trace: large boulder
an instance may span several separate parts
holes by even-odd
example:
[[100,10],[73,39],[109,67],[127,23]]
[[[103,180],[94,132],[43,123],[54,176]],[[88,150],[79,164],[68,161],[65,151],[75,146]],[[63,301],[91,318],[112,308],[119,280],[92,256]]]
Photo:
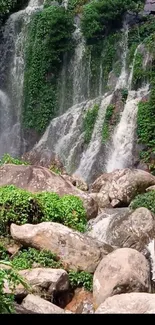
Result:
[[65,179],[60,175],[58,175],[46,168],[45,167],[28,165],[20,165],[6,164],[0,167],[0,186],[7,185],[14,185],[18,187],[32,192],[32,193],[45,191],[54,192],[62,196],[68,194],[74,195],[80,197],[82,200],[87,213],[87,218],[90,219],[96,217],[98,212],[98,206],[94,199],[87,193],[82,191],[74,186],[72,183]]
[[[19,274],[25,281],[27,283],[32,287],[33,293],[41,294],[46,293],[50,298],[52,302],[53,299],[53,295],[56,293],[62,292],[68,290],[69,286],[69,281],[68,274],[65,270],[61,269],[43,268],[36,268],[32,269],[22,270],[18,272]],[[23,296],[27,294],[27,290],[22,284],[18,284],[15,288],[14,293],[17,296]],[[8,293],[8,287],[7,289],[5,285],[5,289]]]
[[113,248],[107,244],[101,243],[94,239],[91,239],[85,235],[71,229],[61,224],[56,223],[52,222],[44,222],[37,225],[26,224],[20,226],[13,224],[11,226],[11,234],[13,238],[21,243],[25,246],[33,247],[40,250],[44,249],[49,250],[54,253],[60,258],[67,268],[75,270],[81,270],[90,272],[94,272],[98,264],[102,258],[104,256],[113,250]]
[[64,314],[65,312],[64,310],[50,302],[43,299],[36,295],[30,294],[23,300],[22,305],[25,309],[26,309],[36,313],[43,314]]
[[105,212],[104,212],[96,218],[90,221],[90,230],[86,233],[90,236],[94,238],[107,243],[110,245],[115,246],[119,248],[126,247],[130,248],[134,248],[140,251],[143,251],[148,243],[155,237],[155,221],[153,216],[150,211],[146,208],[142,207],[137,209],[133,212],[133,211],[127,208],[105,209]]
[[97,309],[95,313],[98,314],[155,314],[155,294],[147,293],[142,293],[132,292],[134,293],[129,293],[117,295],[107,298]]
[[129,248],[120,248],[111,253],[101,260],[94,274],[93,283],[93,291],[94,307],[95,309],[109,297],[114,295],[119,294],[126,292],[137,292],[144,291],[148,292],[150,288],[150,277],[149,279],[150,271],[148,262],[144,256],[136,250]]
[[[132,200],[137,194],[144,193],[146,189],[150,186],[155,185],[155,176],[152,175],[142,170],[125,168],[127,169],[117,170],[110,173],[106,173],[102,175],[90,186],[90,190],[92,193],[92,197],[96,199],[98,203],[101,208],[107,207],[110,205],[113,207],[125,207],[129,205]],[[94,193],[98,193],[95,197]]]

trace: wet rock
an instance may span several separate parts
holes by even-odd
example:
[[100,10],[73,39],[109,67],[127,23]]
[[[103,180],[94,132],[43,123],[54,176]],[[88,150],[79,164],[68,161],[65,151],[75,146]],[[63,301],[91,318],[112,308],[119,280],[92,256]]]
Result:
[[89,292],[82,288],[76,288],[74,296],[71,302],[67,305],[65,309],[69,310],[77,314],[90,314],[94,313],[93,306],[93,294],[90,292]]

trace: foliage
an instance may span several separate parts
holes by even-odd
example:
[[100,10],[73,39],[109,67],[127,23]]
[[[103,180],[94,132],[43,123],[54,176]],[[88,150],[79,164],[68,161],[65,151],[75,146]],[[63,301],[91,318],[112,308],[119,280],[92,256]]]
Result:
[[82,12],[83,10],[83,5],[84,5],[90,1],[88,0],[69,0],[68,3],[68,10],[73,12],[74,14],[78,14]]
[[93,275],[89,273],[84,271],[80,272],[70,271],[69,273],[69,277],[70,283],[73,288],[77,287],[81,287],[83,286],[86,290],[91,291],[93,290]]
[[7,185],[9,186],[0,187],[0,233],[2,234],[9,233],[9,229],[12,222],[13,222],[19,225],[21,224],[28,223],[38,223],[40,220],[41,222],[42,212],[40,208],[34,195],[22,189],[19,189],[12,185]]
[[145,72],[143,68],[143,55],[140,53],[138,51],[135,57],[134,64],[133,76],[132,80],[132,84],[133,88],[137,90],[141,86],[143,79],[144,81]]
[[61,175],[61,169],[55,165],[53,163],[51,166],[50,164],[49,170],[59,175]]
[[86,214],[85,210],[83,206],[83,203],[80,198],[77,197],[72,195],[64,195],[64,196],[60,198],[57,194],[53,193],[45,192],[36,195],[37,200],[42,208],[44,215],[44,216],[41,221],[51,221],[61,223],[67,226],[77,230],[83,232],[86,230]]
[[151,191],[144,194],[141,194],[137,196],[136,197],[131,203],[130,205],[132,209],[136,209],[140,207],[144,207],[148,209],[153,213],[155,214],[155,191]]
[[37,12],[31,20],[29,27],[27,40],[26,44],[27,44],[25,56],[25,65],[24,88],[23,113],[23,124],[26,129],[33,128],[39,133],[43,133],[49,122],[57,113],[57,80],[62,64],[63,54],[71,49],[73,45],[72,38],[72,33],[74,28],[72,15],[62,7],[54,6],[50,6],[39,12]]
[[[17,285],[20,283],[26,288],[30,291],[30,287],[29,286],[21,276],[12,268],[9,269],[0,269],[0,314],[10,314],[14,313],[13,302],[14,302],[14,298],[13,291],[16,285]],[[9,294],[4,293],[4,284],[6,280],[7,282],[11,293]],[[1,264],[6,264],[9,266],[13,266],[8,262],[0,261]]]
[[14,158],[12,157],[8,154],[4,154],[2,158],[0,160],[0,165],[7,164],[23,165],[28,165],[28,163],[24,161],[17,159],[19,158]]
[[121,27],[122,23],[123,17],[126,11],[129,10],[137,11],[140,4],[144,2],[145,1],[121,0],[102,0],[96,1],[94,0],[87,4],[83,7],[83,14],[81,24],[83,34],[87,40],[87,41],[91,42],[95,40],[100,39],[120,27]]
[[95,104],[93,108],[92,109],[88,109],[86,112],[83,122],[84,138],[85,143],[88,144],[89,144],[89,143],[91,139],[95,123],[98,115],[99,105]]
[[84,208],[83,203],[80,198],[72,195],[67,195],[60,197],[55,193],[46,192],[35,194],[33,194],[27,191],[17,188],[12,185],[0,187],[0,233],[2,234],[9,233],[11,223],[21,224],[30,223],[35,224],[44,221],[49,221],[58,222],[77,230],[82,231],[86,231],[86,213]]
[[128,90],[129,89],[125,88],[121,90],[122,97],[122,101],[125,102],[126,102],[128,95]]
[[35,263],[42,267],[61,268],[62,266],[58,259],[56,255],[47,250],[45,250],[39,251],[33,248],[28,248],[27,250],[25,249],[17,253],[12,260],[12,264],[14,268],[15,269],[19,270],[32,268],[34,263]]
[[109,137],[109,129],[111,120],[114,112],[115,106],[113,104],[109,104],[111,105],[108,105],[106,112],[104,121],[102,131],[102,141],[104,144]]

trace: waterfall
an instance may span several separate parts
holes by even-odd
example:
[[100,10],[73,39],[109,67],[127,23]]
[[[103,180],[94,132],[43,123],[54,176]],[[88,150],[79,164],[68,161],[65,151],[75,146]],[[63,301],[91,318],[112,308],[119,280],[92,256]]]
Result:
[[90,175],[94,161],[100,148],[102,140],[102,128],[106,111],[107,107],[110,103],[111,101],[112,95],[109,95],[105,94],[102,99],[99,110],[97,119],[91,139],[90,144],[89,144],[87,149],[83,153],[78,167],[75,172],[75,174],[80,176],[86,179],[88,179]]
[[111,148],[109,151],[108,157],[106,165],[106,170],[107,172],[111,172],[116,169],[121,169],[132,166],[132,153],[134,141],[134,137],[136,126],[136,120],[138,105],[142,98],[147,95],[149,90],[149,86],[147,84],[145,87],[140,89],[137,91],[130,91],[124,109],[120,122],[116,128],[116,129],[113,135],[113,140]]
[[2,56],[0,62],[0,120],[1,118],[0,127],[0,158],[5,152],[9,153],[14,156],[17,156],[21,154],[23,144],[22,142],[21,127],[20,123],[21,117],[22,95],[23,90],[24,68],[24,50],[26,35],[26,28],[31,16],[35,11],[41,9],[40,5],[44,1],[34,0],[30,0],[27,8],[11,15],[5,24],[2,39],[1,50]]
[[127,77],[128,75],[126,67],[126,61],[128,50],[128,35],[129,29],[127,24],[125,23],[124,22],[122,33],[123,31],[123,38],[121,44],[121,48],[123,48],[122,59],[122,66],[121,73],[118,80],[116,84],[115,90],[119,89],[123,88],[122,89],[127,87]]

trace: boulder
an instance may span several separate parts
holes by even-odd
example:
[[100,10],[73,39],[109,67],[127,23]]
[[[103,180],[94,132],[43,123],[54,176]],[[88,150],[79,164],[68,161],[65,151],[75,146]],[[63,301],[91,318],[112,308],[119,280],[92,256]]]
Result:
[[[43,268],[33,268],[35,269],[22,270],[18,272],[21,277],[25,280],[25,282],[29,284],[32,288],[33,293],[37,293],[39,294],[46,293],[47,296],[50,297],[51,301],[53,300],[53,296],[55,293],[62,292],[68,290],[69,286],[69,280],[68,275],[66,271],[61,269]],[[14,292],[16,296],[24,296],[28,293],[27,292],[26,288],[21,284],[20,284],[15,287],[15,288]],[[8,288],[7,288],[5,284],[5,292],[9,292]]]
[[65,308],[66,311],[66,309],[76,314],[90,314],[94,313],[93,306],[93,295],[92,293],[87,291],[83,288],[77,288],[75,291],[74,296],[72,300]]
[[22,305],[24,308],[33,312],[41,314],[63,314],[65,313],[64,310],[50,302],[43,299],[36,295],[30,294],[28,294],[26,298],[23,300]]
[[150,186],[155,185],[155,176],[154,176],[147,172],[142,170],[125,168],[127,169],[117,170],[110,173],[106,173],[100,176],[90,187],[90,191],[93,193],[99,193],[100,195],[99,197],[97,194],[96,198],[100,208],[108,207],[110,203],[111,207],[124,207],[128,206],[134,197],[138,194],[144,193],[146,189]]
[[107,244],[101,243],[96,240],[86,236],[86,235],[73,230],[61,224],[56,223],[52,222],[44,222],[36,225],[27,224],[19,226],[14,224],[11,225],[11,233],[12,237],[24,245],[24,246],[33,247],[40,250],[44,249],[49,250],[57,255],[65,265],[65,268],[76,270],[81,270],[89,272],[94,272],[96,268],[102,257],[106,255],[114,249]]
[[132,293],[127,293],[113,296],[106,299],[97,309],[95,313],[98,314],[155,314],[155,294],[147,293],[142,293],[134,292]]
[[93,283],[93,293],[94,305],[95,309],[109,297],[114,295],[119,294],[126,292],[137,292],[144,291],[148,292],[150,289],[150,271],[148,262],[144,256],[136,250],[129,248],[121,248],[114,251],[104,258],[102,260],[99,264],[94,274]]
[[143,208],[137,208],[134,212],[127,208],[105,209],[106,212],[104,212],[94,219],[89,222],[90,226],[90,230],[86,234],[98,240],[108,243],[107,244],[121,248],[124,247],[133,248],[139,251],[143,251],[150,241],[151,238],[152,240],[155,236],[155,221],[153,216],[150,211],[146,208],[142,207]]
[[71,183],[78,188],[83,191],[88,191],[88,186],[86,182],[82,179],[76,176],[77,175],[73,175],[71,176],[66,174],[62,174],[62,176],[63,178]]
[[155,185],[151,186],[146,189],[146,192],[149,192],[155,190]]
[[18,187],[32,192],[32,193],[45,191],[54,192],[62,196],[68,194],[74,195],[80,197],[82,200],[87,213],[87,218],[90,219],[96,217],[98,212],[98,205],[94,200],[89,194],[82,191],[73,185],[73,184],[66,180],[60,175],[58,175],[46,168],[45,167],[28,165],[20,165],[6,164],[0,167],[0,186],[7,185],[14,185]]

